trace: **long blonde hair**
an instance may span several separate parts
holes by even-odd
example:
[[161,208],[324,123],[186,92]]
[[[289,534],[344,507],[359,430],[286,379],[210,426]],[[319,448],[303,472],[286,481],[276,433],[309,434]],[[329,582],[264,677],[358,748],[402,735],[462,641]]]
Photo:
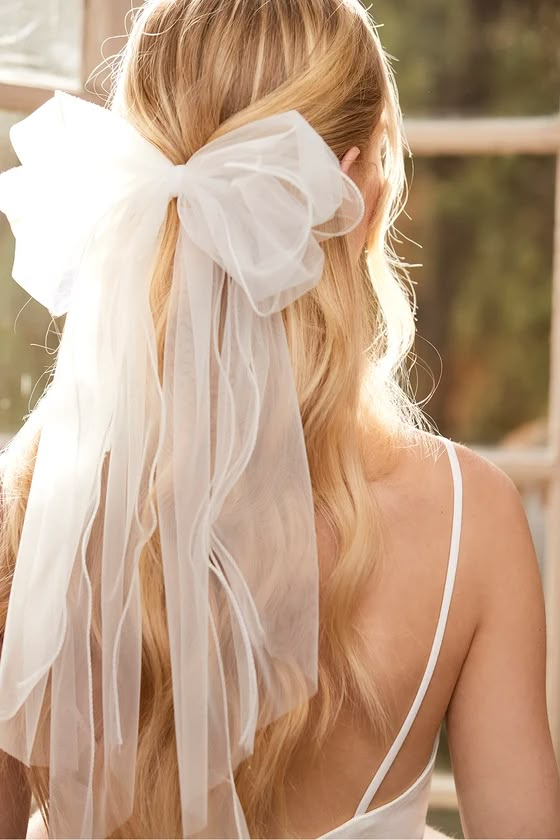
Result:
[[[149,0],[137,12],[128,42],[116,65],[113,106],[124,112],[142,134],[176,164],[183,163],[210,140],[258,118],[294,108],[302,114],[340,158],[352,145],[361,148],[355,176],[358,183],[367,175],[363,164],[372,138],[385,120],[387,137],[384,180],[360,260],[353,259],[346,237],[325,242],[325,273],[317,287],[283,311],[304,430],[320,537],[327,532],[336,545],[336,564],[322,579],[319,690],[311,700],[257,733],[254,754],[236,769],[236,783],[252,837],[267,837],[273,819],[287,837],[291,834],[284,794],[294,760],[305,751],[316,754],[334,726],[343,705],[350,704],[380,738],[387,736],[388,710],[366,659],[364,641],[353,619],[365,583],[382,559],[377,515],[368,482],[389,468],[397,445],[421,420],[419,411],[403,390],[404,364],[414,337],[413,299],[405,271],[392,249],[391,232],[405,189],[402,122],[393,74],[374,25],[357,0]],[[142,687],[134,815],[113,837],[181,837],[170,666],[158,530],[143,550],[140,565],[143,611]],[[40,422],[32,415],[5,454],[0,541],[0,628],[4,627],[11,583],[40,434]],[[175,203],[171,203],[150,294],[161,368],[173,258],[179,225]],[[48,815],[48,771],[32,768],[29,781],[39,804]],[[97,550],[93,536],[88,551]]]

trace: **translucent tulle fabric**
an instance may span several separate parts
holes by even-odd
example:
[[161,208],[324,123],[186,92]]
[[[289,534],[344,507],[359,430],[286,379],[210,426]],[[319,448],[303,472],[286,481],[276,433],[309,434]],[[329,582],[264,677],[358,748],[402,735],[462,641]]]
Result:
[[[252,752],[255,733],[317,690],[318,579],[313,502],[306,451],[281,310],[320,281],[324,259],[320,239],[348,233],[363,217],[363,199],[355,184],[341,172],[336,156],[296,110],[256,121],[207,144],[184,165],[175,166],[118,114],[58,92],[50,101],[12,129],[11,139],[22,165],[0,176],[0,209],[7,214],[17,239],[13,278],[55,315],[67,314],[53,381],[39,405],[41,436],[15,571],[0,664],[0,748],[26,763],[50,767],[50,836],[55,837],[104,837],[127,820],[133,809],[141,679],[142,623],[139,560],[143,548],[158,526],[164,577],[184,837],[249,837],[248,828],[234,785],[234,768]],[[168,204],[176,198],[180,225],[169,304],[163,368],[159,371],[149,292]],[[95,521],[102,526],[95,547],[90,539]]]

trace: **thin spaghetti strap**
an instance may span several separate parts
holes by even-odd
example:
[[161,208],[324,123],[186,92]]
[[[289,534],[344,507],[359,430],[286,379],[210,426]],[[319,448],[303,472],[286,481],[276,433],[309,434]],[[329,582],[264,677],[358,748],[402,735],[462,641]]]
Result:
[[456,573],[459,551],[462,522],[462,505],[463,493],[461,469],[453,443],[445,438],[441,438],[446,447],[450,461],[453,481],[453,516],[448,566],[440,613],[428,662],[418,690],[408,714],[396,738],[360,801],[355,815],[364,814],[394,761],[412,726],[430,683],[440,650],[447,620]]

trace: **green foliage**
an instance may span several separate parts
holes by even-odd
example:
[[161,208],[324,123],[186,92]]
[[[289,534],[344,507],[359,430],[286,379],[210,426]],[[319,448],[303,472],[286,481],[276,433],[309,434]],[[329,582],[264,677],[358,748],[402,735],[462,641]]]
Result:
[[[546,416],[548,391],[555,163],[552,158],[498,157],[415,159],[408,213],[398,224],[405,236],[423,245],[423,251],[404,240],[400,254],[409,262],[424,266],[411,272],[417,286],[419,304],[417,353],[442,381],[427,407],[444,433],[468,441],[495,442],[520,424]],[[525,116],[557,112],[560,100],[560,7],[557,0],[459,0],[399,0],[376,0],[369,9],[377,23],[384,24],[380,32],[386,50],[399,60],[394,64],[404,115]],[[420,369],[418,396],[427,396],[432,382]],[[443,360],[442,364],[430,345],[435,345]]]
[[398,0],[375,0],[365,4],[376,23],[382,26],[380,33],[386,51],[397,59],[395,67],[404,115],[479,114],[520,116],[557,111],[560,98],[559,48],[560,28],[560,7],[556,0],[461,0]]

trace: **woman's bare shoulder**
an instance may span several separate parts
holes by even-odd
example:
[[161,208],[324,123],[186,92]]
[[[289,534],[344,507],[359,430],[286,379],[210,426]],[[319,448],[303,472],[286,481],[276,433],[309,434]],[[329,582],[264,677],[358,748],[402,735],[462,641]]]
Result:
[[[497,529],[502,533],[502,537],[505,541],[515,539],[517,535],[512,526],[525,528],[526,520],[522,499],[516,486],[510,477],[494,463],[476,451],[460,443],[452,442],[460,467],[463,495],[463,507],[462,512],[463,530],[468,532],[479,545],[489,540],[495,545]],[[415,446],[411,447],[411,468],[418,470],[417,481],[421,482],[429,477],[431,463],[442,459],[446,460],[444,440],[439,436],[422,431],[417,433]],[[444,470],[440,470],[440,478],[444,477]]]
[[[519,513],[522,508],[521,500],[517,489],[509,476],[493,463],[473,449],[456,442],[451,442],[456,452],[460,468],[463,488],[464,518],[475,517],[479,525],[496,515],[511,514],[514,509]],[[438,435],[421,430],[414,430],[410,435],[395,446],[395,453],[391,462],[391,470],[381,480],[400,487],[407,486],[416,490],[419,495],[426,495],[426,487],[443,497],[448,497],[450,468],[444,438]]]
[[[470,596],[476,599],[481,608],[491,588],[517,563],[520,574],[534,575],[536,561],[526,515],[520,493],[511,479],[506,473],[482,455],[462,444],[453,442],[460,469],[462,487],[460,561],[463,576],[468,575]],[[451,468],[443,439],[437,435],[418,431],[407,445],[402,447],[389,482],[411,510],[416,510],[418,518],[431,521],[433,528],[448,528],[453,502]]]
[[482,455],[461,444],[454,444],[461,470],[463,486],[463,513],[462,548],[479,577],[482,597],[488,593],[488,584],[497,584],[503,574],[511,574],[513,567],[517,564],[520,573],[533,577],[538,568],[530,531],[521,495],[511,478],[501,469]]

